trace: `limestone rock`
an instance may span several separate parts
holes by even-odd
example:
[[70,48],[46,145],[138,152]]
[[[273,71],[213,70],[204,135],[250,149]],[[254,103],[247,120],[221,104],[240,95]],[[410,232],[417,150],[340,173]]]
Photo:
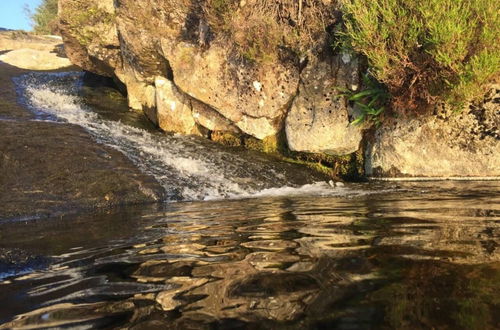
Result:
[[359,147],[362,136],[361,127],[350,125],[353,110],[349,107],[345,101],[336,97],[338,94],[337,87],[347,88],[359,83],[357,60],[351,60],[347,64],[338,56],[327,60],[312,60],[302,73],[299,92],[293,103],[286,119],[285,129],[289,148],[295,151],[324,153],[336,155],[343,155],[355,152]]
[[187,43],[169,44],[163,38],[162,48],[168,59],[173,71],[175,83],[183,90],[193,97],[211,106],[224,116],[236,124],[243,132],[261,139],[277,133],[280,126],[277,119],[283,116],[286,108],[296,91],[299,79],[299,73],[297,68],[281,66],[277,64],[275,67],[257,68],[229,61],[230,55],[222,45],[213,45],[203,53]]
[[385,125],[376,132],[374,142],[370,144],[366,154],[367,162],[365,167],[368,175],[377,176],[443,177],[462,176],[500,176],[500,108],[498,104],[500,99],[499,86],[497,85],[483,104],[471,107],[458,114],[445,110],[440,110],[433,116],[416,119],[409,119],[401,118],[391,125]]
[[[154,122],[156,108],[169,106],[155,103],[161,99],[152,94],[155,77],[161,76],[171,80],[179,93],[187,94],[192,101],[194,122],[210,130],[225,130],[252,135],[260,139],[276,134],[282,126],[282,120],[290,102],[295,95],[299,80],[299,68],[291,62],[277,62],[267,66],[253,65],[233,54],[233,50],[224,42],[213,40],[213,35],[203,17],[200,5],[197,1],[182,1],[118,0],[113,7],[111,0],[104,1],[60,0],[61,30],[72,61],[83,68],[96,73],[116,77],[128,87],[130,107],[144,110]],[[82,14],[86,10],[93,15]]]
[[200,127],[213,131],[222,131],[227,132],[240,133],[237,127],[224,117],[210,107],[184,93],[177,88],[173,82],[163,77],[157,77],[155,80],[156,109],[147,110],[146,113],[153,122],[157,123],[159,127],[166,131],[184,134],[203,135],[204,133]]
[[192,114],[198,124],[212,131],[229,132],[239,134],[241,134],[241,130],[237,127],[228,119],[223,116],[215,110],[209,106],[191,97]]

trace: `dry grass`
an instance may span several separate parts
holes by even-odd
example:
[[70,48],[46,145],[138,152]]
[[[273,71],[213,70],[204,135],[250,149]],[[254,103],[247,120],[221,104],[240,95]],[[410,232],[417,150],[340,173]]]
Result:
[[316,46],[319,40],[324,38],[326,27],[334,22],[333,6],[328,6],[319,0],[248,0],[244,1],[228,0],[207,0],[203,7],[206,19],[215,38],[226,39],[231,41],[238,54],[247,60],[258,63],[271,63],[277,59],[283,50],[296,56],[301,56],[310,49]]

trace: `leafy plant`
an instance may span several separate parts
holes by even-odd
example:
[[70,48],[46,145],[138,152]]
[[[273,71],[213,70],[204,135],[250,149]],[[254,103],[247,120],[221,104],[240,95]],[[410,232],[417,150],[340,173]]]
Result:
[[363,76],[364,89],[360,91],[355,91],[348,89],[339,89],[341,93],[338,95],[341,97],[346,97],[349,102],[353,102],[362,113],[350,124],[352,125],[359,125],[366,122],[371,122],[378,126],[381,122],[380,118],[385,110],[390,97],[386,87],[375,79],[368,73]]
[[386,85],[392,97],[392,106],[397,111],[423,111],[438,102],[443,101],[459,109],[463,104],[484,96],[486,84],[498,79],[500,74],[500,2],[488,0],[416,0],[412,1],[400,0],[341,0],[344,15],[345,31],[341,33],[345,46],[366,56],[375,78]]

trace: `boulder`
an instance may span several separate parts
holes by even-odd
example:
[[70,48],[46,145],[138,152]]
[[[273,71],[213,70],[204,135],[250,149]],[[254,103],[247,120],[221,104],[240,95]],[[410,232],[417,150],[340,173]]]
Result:
[[354,117],[353,110],[346,101],[338,97],[339,92],[338,87],[347,88],[357,87],[359,83],[358,61],[347,56],[328,57],[324,60],[315,59],[309,63],[302,73],[299,92],[293,102],[287,117],[285,126],[288,145],[291,150],[296,151],[342,155],[350,154],[358,150],[362,137],[362,128],[351,124]]
[[63,38],[68,58],[75,64],[85,70],[101,75],[111,77],[115,77],[115,70],[121,69],[120,43],[118,37],[117,28],[114,19],[116,15],[114,4],[114,0],[94,0],[90,1],[84,0],[62,0],[58,2],[59,22],[59,29]]
[[371,176],[382,177],[390,176],[403,177],[449,177],[464,176],[469,177],[500,176],[500,109],[498,105],[500,100],[500,86],[495,85],[485,100],[480,104],[471,106],[459,113],[454,112],[444,107],[437,109],[435,115],[417,118],[399,118],[392,123],[383,125],[375,134],[373,142],[369,143],[366,154],[366,173]]
[[192,108],[188,98],[184,95],[178,92],[172,82],[163,77],[159,77],[155,79],[156,95],[156,99],[158,119],[158,123],[164,130],[186,134],[201,135],[192,113]]

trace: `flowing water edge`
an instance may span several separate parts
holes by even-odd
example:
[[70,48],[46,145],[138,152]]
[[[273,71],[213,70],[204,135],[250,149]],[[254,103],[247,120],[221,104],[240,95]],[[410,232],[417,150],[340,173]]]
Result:
[[80,73],[54,75],[26,75],[17,81],[26,104],[43,120],[67,122],[84,127],[97,140],[121,151],[141,169],[155,177],[167,191],[166,203],[66,216],[60,218],[0,222],[0,328],[58,328],[211,329],[216,328],[239,329],[359,329],[382,328],[413,329],[496,329],[500,327],[500,254],[498,250],[500,227],[500,182],[384,182],[337,185],[325,182],[299,181],[292,170],[243,151],[233,151],[197,139],[159,134],[137,121],[132,124],[113,120],[79,101]]
[[240,198],[281,194],[323,194],[330,195],[345,194],[345,189],[332,189],[332,185],[325,182],[311,182],[311,178],[304,178],[293,165],[269,160],[262,155],[245,151],[236,152],[200,138],[177,135],[166,135],[156,130],[148,129],[148,125],[138,118],[128,123],[117,120],[110,120],[85,104],[79,94],[83,73],[71,73],[47,74],[32,73],[21,77],[16,80],[23,102],[38,115],[38,120],[61,121],[83,127],[99,142],[110,146],[122,152],[144,172],[154,177],[165,188],[167,201],[176,200],[209,200],[225,198]]

